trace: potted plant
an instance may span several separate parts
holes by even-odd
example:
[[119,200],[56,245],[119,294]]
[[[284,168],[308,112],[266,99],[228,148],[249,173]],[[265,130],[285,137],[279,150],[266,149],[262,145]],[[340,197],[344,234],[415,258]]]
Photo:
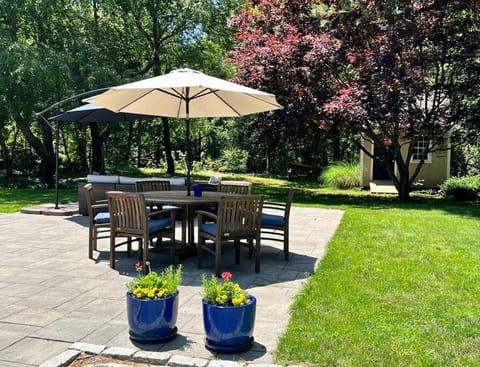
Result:
[[217,279],[213,274],[209,279],[204,273],[202,276],[202,305],[204,329],[206,334],[205,345],[207,349],[219,353],[237,353],[250,349],[254,340],[253,335],[256,310],[256,298],[241,288],[238,283],[232,282],[232,274],[228,272],[221,273],[222,280]]
[[142,269],[142,264],[138,261],[136,264],[137,275],[127,286],[128,290],[126,294],[127,312],[130,339],[142,343],[156,343],[165,342],[171,340],[176,337],[177,331],[176,323],[178,312],[178,288],[182,279],[182,265],[176,267],[170,266],[165,268],[163,272],[159,274],[151,270],[150,263],[146,262],[148,273],[143,276]]

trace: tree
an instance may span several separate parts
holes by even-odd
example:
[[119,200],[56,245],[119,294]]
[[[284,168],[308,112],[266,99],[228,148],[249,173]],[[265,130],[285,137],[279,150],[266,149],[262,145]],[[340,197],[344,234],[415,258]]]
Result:
[[[337,77],[336,94],[329,102],[323,105],[324,123],[337,125],[348,130],[361,133],[380,150],[380,158],[399,193],[400,200],[407,200],[412,186],[428,154],[440,149],[447,149],[444,142],[450,135],[460,137],[478,129],[480,120],[478,90],[480,78],[479,24],[480,4],[477,0],[462,1],[419,0],[403,1],[391,0],[383,2],[370,0],[366,1],[327,1],[315,7],[315,12],[325,33],[341,42],[340,55],[335,71]],[[409,170],[417,141],[427,139],[420,162],[414,171]],[[392,158],[396,164],[398,175],[394,173],[390,165],[385,163]],[[362,146],[363,152],[373,158],[371,153]]]
[[312,13],[312,0],[259,0],[247,2],[240,12],[231,22],[236,30],[237,45],[231,54],[231,61],[237,68],[235,80],[238,82],[276,94],[278,101],[286,108],[271,115],[258,115],[251,119],[249,135],[255,138],[252,142],[252,146],[243,148],[257,153],[256,158],[271,166],[274,171],[285,170],[287,160],[299,160],[316,167],[325,165],[332,156],[326,153],[333,150],[328,148],[339,144],[339,137],[326,130],[319,129],[317,124],[322,104],[331,96],[332,79],[331,74],[331,62],[336,59],[341,45],[339,41],[327,34],[322,34],[319,23]]

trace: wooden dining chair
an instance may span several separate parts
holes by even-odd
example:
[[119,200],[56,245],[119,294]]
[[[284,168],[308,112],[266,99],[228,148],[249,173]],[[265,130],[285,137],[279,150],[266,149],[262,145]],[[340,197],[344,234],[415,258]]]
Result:
[[[162,180],[149,179],[145,180],[137,180],[135,184],[136,186],[136,192],[162,191],[171,191],[171,184],[169,180]],[[174,210],[181,209],[177,206],[167,205],[163,205],[156,203],[150,203],[149,205],[151,210],[172,209],[176,209]],[[181,215],[180,217],[177,212],[177,220],[181,220]]]
[[247,181],[222,181],[218,184],[217,189],[217,191],[232,194],[247,194],[247,195],[251,194],[252,187],[252,183]]
[[145,179],[147,180],[137,180],[135,183],[136,188],[136,192],[160,191],[170,191],[171,189],[171,185],[169,180],[168,180],[167,180]]
[[[255,272],[260,272],[260,218],[262,210],[263,200],[263,196],[259,195],[243,195],[239,196],[230,196],[219,199],[217,215],[207,211],[197,211],[198,219],[198,243],[197,247],[198,267],[202,267],[202,252],[204,251],[215,255],[215,272],[217,277],[220,277],[222,245],[222,242],[229,241],[234,241],[235,251],[235,263],[238,264],[240,260],[240,250],[241,240],[247,240],[246,244],[249,249],[249,258],[251,258],[253,252],[255,257]],[[206,239],[213,242],[213,248],[206,243]],[[255,246],[252,244],[255,240]]]
[[[221,192],[229,194],[250,195],[252,187],[252,183],[247,181],[220,181],[217,186],[217,192]],[[217,213],[217,205],[209,205],[201,209],[215,214]]]
[[175,218],[176,210],[171,209],[152,212],[147,214],[145,199],[143,195],[137,193],[119,192],[107,192],[108,204],[110,216],[110,266],[115,269],[115,250],[117,246],[116,241],[117,237],[127,237],[127,246],[131,246],[131,238],[138,242],[139,256],[142,262],[144,273],[146,269],[145,265],[148,258],[149,245],[153,244],[153,238],[157,239],[156,246],[163,247],[162,237],[170,238],[170,255],[172,263],[176,263],[175,250]]
[[264,202],[262,215],[261,216],[261,231],[260,235],[262,240],[269,240],[283,242],[283,247],[284,257],[287,262],[289,259],[289,222],[290,210],[294,194],[294,189],[290,188],[287,194],[286,202],[282,203]]
[[90,182],[84,186],[88,213],[89,223],[88,253],[89,258],[93,260],[93,250],[97,251],[97,239],[110,238],[110,216],[108,212],[108,205],[107,200],[97,200],[96,201],[92,184]]

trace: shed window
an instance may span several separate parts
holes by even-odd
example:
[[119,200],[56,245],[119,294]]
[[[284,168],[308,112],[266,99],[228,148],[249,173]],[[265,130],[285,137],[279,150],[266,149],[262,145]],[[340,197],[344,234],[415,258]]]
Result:
[[[418,163],[420,162],[425,151],[429,146],[429,141],[427,137],[418,137],[413,148],[412,161],[414,163]],[[425,163],[431,163],[431,157],[432,155],[430,151],[425,158]]]

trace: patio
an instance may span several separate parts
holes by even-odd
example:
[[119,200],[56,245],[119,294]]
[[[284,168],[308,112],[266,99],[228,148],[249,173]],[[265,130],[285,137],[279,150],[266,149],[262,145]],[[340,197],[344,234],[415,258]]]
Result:
[[[180,302],[178,322],[179,336],[167,344],[135,345],[128,339],[128,328],[125,313],[125,285],[135,274],[135,257],[128,258],[120,253],[115,271],[108,266],[108,240],[100,240],[97,261],[89,260],[87,254],[88,218],[81,216],[60,217],[17,213],[0,215],[0,239],[4,255],[0,261],[0,363],[4,367],[36,366],[67,349],[74,342],[157,351],[200,358],[234,360],[265,364],[273,363],[273,351],[288,322],[288,310],[295,296],[326,251],[326,246],[342,218],[343,212],[336,210],[293,207],[290,220],[290,262],[284,262],[281,243],[262,241],[262,268],[259,274],[255,274],[253,262],[247,259],[247,251],[241,251],[241,265],[234,265],[233,250],[228,246],[222,261],[240,285],[256,296],[258,301],[255,331],[255,343],[252,349],[239,355],[214,355],[204,347],[200,289],[200,275],[213,273],[213,257],[204,255],[204,269],[197,269],[195,256],[184,260],[184,277],[180,292]],[[161,270],[168,260],[168,256],[151,252],[150,259],[155,270]]]

